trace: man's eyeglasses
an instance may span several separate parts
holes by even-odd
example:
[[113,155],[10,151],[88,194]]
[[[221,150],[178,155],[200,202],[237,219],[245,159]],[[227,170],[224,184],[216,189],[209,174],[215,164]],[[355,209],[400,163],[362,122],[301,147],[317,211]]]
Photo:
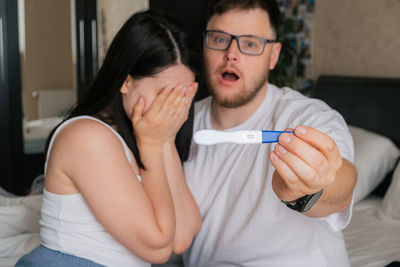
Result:
[[212,49],[217,50],[224,51],[228,50],[234,38],[237,42],[238,46],[241,53],[249,55],[260,55],[262,54],[267,43],[273,43],[278,42],[275,40],[262,38],[257,36],[249,35],[241,35],[237,36],[225,32],[214,30],[207,30],[204,32],[205,36],[205,43],[206,47]]

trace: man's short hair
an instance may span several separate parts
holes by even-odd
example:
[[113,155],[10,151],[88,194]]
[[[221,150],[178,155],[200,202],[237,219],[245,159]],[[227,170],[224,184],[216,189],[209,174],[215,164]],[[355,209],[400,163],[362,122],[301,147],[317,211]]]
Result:
[[276,0],[210,0],[209,4],[207,16],[207,23],[211,17],[215,14],[220,15],[230,10],[235,9],[240,9],[245,10],[257,8],[260,8],[266,11],[269,16],[270,23],[272,28],[276,35],[278,34],[278,28],[280,20],[281,14],[278,4]]

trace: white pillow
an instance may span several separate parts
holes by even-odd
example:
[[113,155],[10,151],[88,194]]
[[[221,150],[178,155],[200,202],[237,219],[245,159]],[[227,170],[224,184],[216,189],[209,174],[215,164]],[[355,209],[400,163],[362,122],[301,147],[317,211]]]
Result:
[[354,164],[358,172],[358,178],[354,193],[354,203],[355,203],[363,199],[371,193],[394,167],[396,163],[396,161],[400,154],[399,150],[393,142],[388,138],[384,136],[352,125],[348,125],[349,129],[354,141],[355,155]]
[[384,214],[389,217],[395,219],[400,220],[400,164],[397,164],[397,166],[393,174],[391,183],[384,197],[382,204]]

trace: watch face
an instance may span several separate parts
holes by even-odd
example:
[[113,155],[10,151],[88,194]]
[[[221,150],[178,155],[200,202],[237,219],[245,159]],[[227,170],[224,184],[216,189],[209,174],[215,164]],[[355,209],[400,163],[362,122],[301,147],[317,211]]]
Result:
[[303,212],[305,212],[311,209],[311,208],[320,197],[322,193],[322,190],[318,192],[314,194],[313,194],[307,203],[305,203],[304,207]]
[[317,195],[313,195],[305,205],[304,208],[303,212],[305,212],[311,209],[311,208],[315,203],[318,199],[320,197],[314,197]]

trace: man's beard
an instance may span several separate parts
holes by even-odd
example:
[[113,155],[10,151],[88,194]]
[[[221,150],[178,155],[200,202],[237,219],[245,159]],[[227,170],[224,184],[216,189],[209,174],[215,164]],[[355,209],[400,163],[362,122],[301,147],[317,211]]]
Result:
[[218,104],[223,107],[230,108],[235,108],[243,106],[252,101],[254,98],[263,87],[268,79],[268,69],[265,74],[256,81],[250,90],[244,87],[238,94],[234,96],[229,98],[220,96],[217,91],[210,83],[207,78],[207,82],[209,89],[210,93],[213,97],[214,101]]

